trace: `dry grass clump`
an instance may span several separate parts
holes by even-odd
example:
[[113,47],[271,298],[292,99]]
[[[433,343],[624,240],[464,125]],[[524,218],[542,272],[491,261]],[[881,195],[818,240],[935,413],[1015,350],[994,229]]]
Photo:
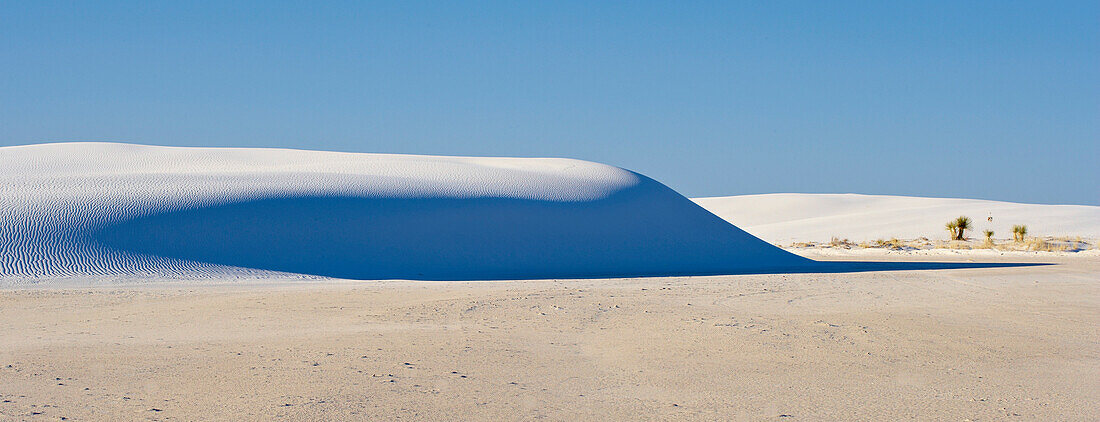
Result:
[[964,240],[950,240],[944,241],[937,242],[931,246],[936,249],[947,249],[968,250],[973,249],[969,242]]
[[983,230],[984,239],[934,241],[924,237],[911,240],[902,240],[895,238],[856,242],[846,238],[833,237],[829,242],[794,242],[786,247],[793,248],[854,249],[854,248],[869,249],[875,248],[896,251],[912,251],[934,249],[961,250],[983,249],[1009,252],[1013,251],[1058,252],[1079,252],[1096,248],[1100,249],[1100,245],[1092,244],[1096,240],[1084,239],[1079,236],[1045,237],[1031,236],[1020,242],[1020,231],[1016,230],[1014,234],[1015,240],[1007,240],[997,241],[992,230]]
[[953,240],[948,242],[949,248],[952,249],[957,249],[968,250],[973,249],[969,242],[962,240]]
[[1024,242],[1026,246],[1026,250],[1034,251],[1055,252],[1075,252],[1087,250],[1092,246],[1078,236],[1073,238],[1067,237],[1033,237]]
[[832,237],[831,241],[829,243],[830,247],[837,248],[851,249],[853,247],[858,245],[846,238],[840,239],[836,237]]
[[898,250],[902,250],[917,249],[916,247],[912,246],[911,242],[906,242],[899,240],[896,238],[892,238],[888,240],[880,239],[876,239],[873,243],[873,247],[879,248],[883,248],[897,251]]
[[931,240],[926,237],[921,237],[916,239],[909,242],[910,247],[917,249],[933,248],[934,244]]
[[1036,251],[1043,251],[1050,252],[1061,251],[1060,246],[1043,238],[1031,238],[1025,242],[1027,250]]
[[990,230],[984,230],[983,234],[985,235],[985,239],[981,247],[985,249],[992,249],[995,244],[993,239],[994,231]]
[[1013,233],[1013,237],[1016,242],[1022,242],[1025,240],[1028,230],[1027,225],[1014,225],[1012,229]]

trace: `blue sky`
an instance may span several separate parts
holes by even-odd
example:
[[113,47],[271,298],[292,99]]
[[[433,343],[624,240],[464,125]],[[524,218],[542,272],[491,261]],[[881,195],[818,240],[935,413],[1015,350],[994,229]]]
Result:
[[0,2],[0,145],[82,140],[192,146],[265,146],[348,151],[459,155],[570,157],[609,163],[649,175],[691,197],[774,192],[842,192],[980,198],[1039,203],[1100,204],[1100,2],[680,2],[296,2],[41,2]]

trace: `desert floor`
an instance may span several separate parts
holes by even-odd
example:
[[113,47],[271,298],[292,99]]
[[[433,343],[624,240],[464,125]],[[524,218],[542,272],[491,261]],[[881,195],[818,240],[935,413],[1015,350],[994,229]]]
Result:
[[1003,419],[1100,420],[1100,257],[1091,257],[981,258],[1057,262],[1051,266],[894,272],[498,282],[277,282],[0,290],[0,419],[93,419],[220,420],[317,419],[755,419]]

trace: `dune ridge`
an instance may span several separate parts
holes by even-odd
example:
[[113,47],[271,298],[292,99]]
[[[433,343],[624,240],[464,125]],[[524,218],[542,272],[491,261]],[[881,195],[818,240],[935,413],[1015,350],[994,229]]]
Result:
[[480,279],[588,277],[731,273],[807,266],[810,261],[778,249],[721,220],[665,186],[642,175],[610,166],[570,159],[479,158],[346,153],[276,149],[163,147],[108,143],[61,143],[0,148],[0,277],[21,279],[28,284],[45,278],[99,276],[200,277],[251,277],[285,273],[359,279]]

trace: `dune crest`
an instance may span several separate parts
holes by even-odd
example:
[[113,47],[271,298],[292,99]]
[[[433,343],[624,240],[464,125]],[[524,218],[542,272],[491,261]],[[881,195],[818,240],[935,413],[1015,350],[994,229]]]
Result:
[[570,159],[481,158],[345,153],[275,149],[162,147],[107,143],[61,143],[0,148],[0,277],[37,278],[125,275],[159,277],[217,277],[274,272],[357,279],[411,278],[444,280],[629,276],[736,273],[804,267],[812,262],[771,246],[711,214],[664,185],[636,173],[606,165]]

